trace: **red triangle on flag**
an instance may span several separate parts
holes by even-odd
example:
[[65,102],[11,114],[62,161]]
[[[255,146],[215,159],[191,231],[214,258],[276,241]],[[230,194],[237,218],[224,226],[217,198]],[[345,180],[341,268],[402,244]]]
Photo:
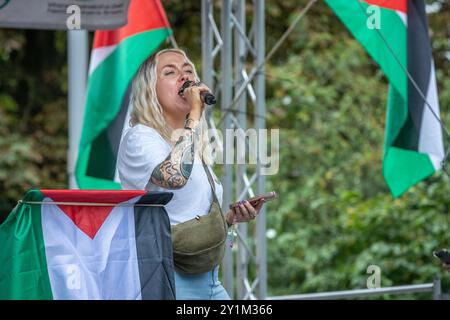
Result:
[[363,1],[369,4],[376,5],[383,8],[390,9],[403,12],[406,13],[407,11],[407,0],[365,0]]
[[[77,203],[84,203],[87,205],[71,204],[58,204],[58,206],[74,223],[77,227],[92,239],[93,239],[114,207],[118,204],[129,200],[135,197],[144,195],[146,191],[133,191],[87,190],[40,190],[45,196],[51,198],[54,202]],[[89,202],[97,205],[88,206]],[[103,206],[97,204],[109,204]]]
[[164,8],[159,0],[131,0],[128,10],[128,23],[124,26],[118,29],[112,30],[100,30],[95,32],[93,47],[93,49],[106,46],[116,45],[125,39],[136,34],[153,29],[166,28],[170,28],[170,24],[165,13]]
[[93,239],[110,213],[114,207],[86,206],[79,206],[75,205],[71,206],[63,205],[58,205],[61,210],[72,220],[77,227],[92,239]]

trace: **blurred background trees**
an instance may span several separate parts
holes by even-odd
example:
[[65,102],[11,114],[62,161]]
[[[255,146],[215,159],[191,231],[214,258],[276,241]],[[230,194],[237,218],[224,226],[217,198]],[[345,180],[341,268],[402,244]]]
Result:
[[[268,253],[269,295],[361,288],[366,286],[367,268],[371,263],[381,267],[381,286],[430,282],[436,274],[443,277],[445,290],[449,283],[439,264],[432,256],[433,249],[450,246],[449,227],[450,185],[448,176],[442,172],[413,188],[399,199],[393,199],[384,183],[381,170],[387,90],[386,78],[325,4],[318,1],[296,28],[266,67],[267,84],[267,127],[280,129],[280,169],[278,174],[267,178],[267,190],[277,190],[281,198],[268,204]],[[28,188],[67,188],[67,57],[65,32],[0,29],[0,216],[5,217]],[[443,120],[450,128],[450,2],[430,0],[428,16]],[[197,66],[201,67],[200,1],[169,0],[163,2],[178,44],[186,50]],[[278,0],[266,2],[266,47],[268,52],[308,1]]]

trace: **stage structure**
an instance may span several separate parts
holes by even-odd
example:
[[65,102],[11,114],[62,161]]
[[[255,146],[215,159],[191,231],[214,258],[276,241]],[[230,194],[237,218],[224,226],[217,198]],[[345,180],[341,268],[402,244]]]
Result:
[[[220,99],[220,123],[214,123],[211,109],[206,110],[209,127],[221,129],[224,146],[231,146],[228,136],[224,133],[228,129],[242,129],[244,133],[249,128],[260,130],[266,128],[265,117],[265,76],[264,71],[265,49],[265,2],[261,0],[248,1],[240,0],[224,0],[220,1],[202,0],[202,80]],[[254,225],[245,223],[239,224],[236,244],[237,250],[227,249],[222,269],[224,286],[233,299],[265,299],[267,290],[266,243],[266,215],[264,205]],[[224,190],[222,207],[227,209],[230,203],[260,194],[265,192],[265,176],[260,174],[261,162],[258,156],[256,165],[237,164],[224,162],[222,180]],[[237,149],[223,147],[223,159],[227,159],[227,153],[233,152]],[[257,146],[246,143],[246,151]],[[233,287],[234,278],[236,285],[235,291]],[[220,16],[220,26],[216,21]],[[256,275],[251,280],[250,274]]]

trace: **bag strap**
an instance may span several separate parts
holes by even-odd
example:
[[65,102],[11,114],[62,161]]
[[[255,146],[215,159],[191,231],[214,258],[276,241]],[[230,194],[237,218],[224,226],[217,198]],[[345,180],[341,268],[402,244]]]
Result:
[[220,208],[220,204],[217,198],[215,191],[214,183],[212,178],[211,173],[208,168],[203,159],[202,158],[202,163],[205,171],[208,178],[208,180],[212,190],[214,202],[215,200],[219,205]]

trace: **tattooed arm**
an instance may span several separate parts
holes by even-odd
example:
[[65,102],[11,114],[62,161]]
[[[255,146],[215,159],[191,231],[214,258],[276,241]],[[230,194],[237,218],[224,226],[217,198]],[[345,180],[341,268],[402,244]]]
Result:
[[189,129],[194,127],[194,120],[188,118],[185,128],[188,127],[188,129],[184,129],[177,142],[169,155],[163,162],[156,166],[151,175],[150,180],[153,184],[157,185],[166,189],[180,189],[186,184],[192,171],[194,160],[194,140],[198,139],[197,134],[195,134],[195,130]]

